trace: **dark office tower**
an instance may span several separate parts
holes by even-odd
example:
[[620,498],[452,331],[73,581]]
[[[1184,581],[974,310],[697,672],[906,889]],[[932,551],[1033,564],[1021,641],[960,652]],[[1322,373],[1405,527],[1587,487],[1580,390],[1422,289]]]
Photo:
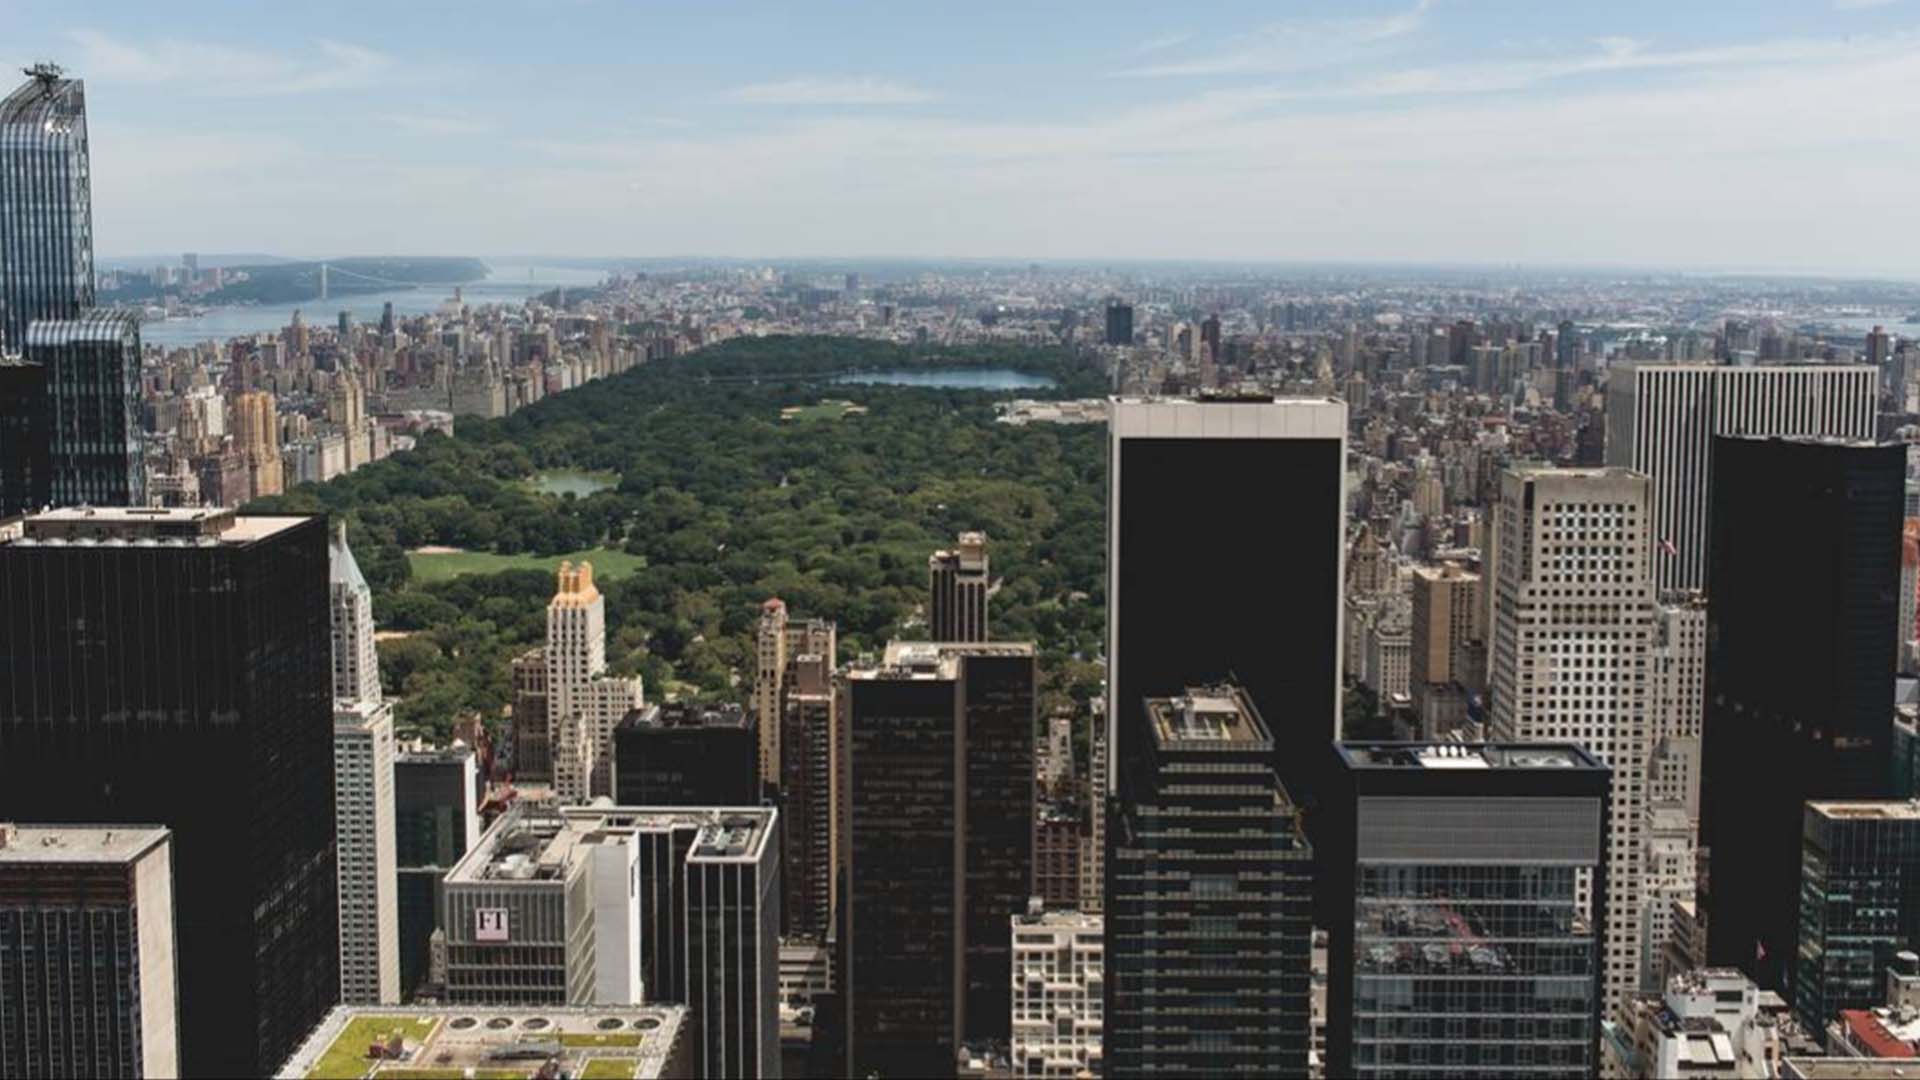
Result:
[[1794,952],[1793,1005],[1807,1031],[1822,1031],[1844,1009],[1871,1009],[1886,1002],[1886,974],[1895,954],[1920,940],[1920,804],[1906,801],[1808,802],[1804,820],[1798,947]]
[[983,642],[989,640],[988,597],[990,581],[987,535],[983,532],[961,532],[954,549],[936,551],[929,559],[929,638],[936,642]]
[[41,509],[51,504],[51,471],[47,425],[45,368],[0,354],[0,519]]
[[1893,339],[1885,330],[1883,326],[1877,325],[1866,336],[1865,342],[1866,350],[1865,363],[1882,369],[1882,380],[1886,381],[1888,377],[1887,363],[1893,355]]
[[1575,324],[1569,320],[1564,320],[1558,324],[1554,341],[1555,345],[1555,367],[1561,370],[1570,370],[1576,367],[1581,347]]
[[390,337],[396,333],[396,323],[392,301],[384,302],[379,327],[382,338]]
[[[1576,1080],[1598,1074],[1602,1003],[1601,958],[1610,774],[1606,767],[1574,744],[1344,743],[1335,746],[1338,792],[1329,799],[1321,858],[1323,885],[1339,907],[1330,918],[1326,1075],[1355,1078],[1524,1076]],[[1582,899],[1588,888],[1595,899],[1592,919],[1583,917]]]
[[1199,400],[1115,400],[1110,421],[1108,532],[1109,783],[1145,745],[1134,711],[1145,698],[1175,696],[1190,685],[1232,674],[1273,727],[1273,765],[1290,793],[1310,810],[1330,742],[1339,735],[1340,586],[1345,518],[1343,480],[1347,406],[1329,399],[1214,398]]
[[952,644],[891,642],[880,666],[851,669],[842,686],[847,773],[843,840],[847,853],[839,901],[843,910],[841,983],[846,1011],[850,1074],[919,1075],[951,1071],[961,1039],[1010,1038],[1011,915],[1025,910],[1030,883],[1035,660],[1031,644]]
[[0,819],[101,823],[152,822],[173,832],[183,1074],[195,1076],[269,1075],[338,998],[327,532],[320,518],[242,516],[223,510],[78,509],[52,511],[26,520],[23,537],[0,545]]
[[165,828],[134,826],[111,827],[20,826],[0,822],[0,1077],[154,1078],[180,1076],[170,836]]
[[1217,360],[1221,357],[1222,349],[1222,324],[1218,314],[1214,313],[1201,323],[1201,329],[1202,348],[1209,352],[1211,356]]
[[828,939],[836,893],[834,873],[839,848],[833,828],[834,809],[840,789],[836,773],[839,716],[832,667],[823,655],[807,653],[790,658],[782,705],[782,775],[780,797],[784,835],[782,841],[783,924],[785,937],[823,943]]
[[343,310],[338,313],[337,320],[337,334],[341,344],[345,344],[350,336],[352,325],[351,311]]
[[1709,963],[1744,968],[1763,989],[1784,990],[1798,935],[1803,804],[1809,800],[1885,798],[1891,785],[1894,641],[1883,629],[1896,619],[1902,536],[1904,446],[1842,440],[1719,437],[1713,442],[1701,804],[1702,843],[1710,852],[1707,914]]
[[631,711],[613,730],[613,784],[615,804],[626,806],[757,806],[760,793],[757,769],[759,745],[753,719],[740,704],[709,706],[669,702]]
[[1274,772],[1272,735],[1246,691],[1229,685],[1191,689],[1176,698],[1149,698],[1130,724],[1143,751],[1124,767],[1106,907],[1105,1058],[1109,1075],[1306,1076],[1311,1038],[1312,855],[1294,805]]
[[71,320],[92,306],[95,296],[85,95],[82,81],[66,78],[52,64],[28,68],[29,80],[0,102],[0,351],[22,351],[28,326],[33,320]]
[[686,967],[689,982],[686,1002],[700,1018],[699,1076],[740,1078],[781,1076],[779,1018],[779,907],[781,899],[776,812],[769,810],[717,811],[700,827],[686,862],[685,898],[687,914]]
[[1112,346],[1123,346],[1133,344],[1134,308],[1130,305],[1115,300],[1108,302],[1105,311],[1105,344]]
[[473,750],[458,744],[448,749],[402,746],[394,757],[394,781],[400,986],[401,1000],[411,1000],[428,975],[430,938],[439,924],[438,887],[442,878],[479,840],[477,769]]
[[90,309],[74,319],[38,320],[28,326],[25,359],[45,370],[51,502],[55,506],[143,506],[147,500],[139,414],[141,402],[139,316],[125,311]]

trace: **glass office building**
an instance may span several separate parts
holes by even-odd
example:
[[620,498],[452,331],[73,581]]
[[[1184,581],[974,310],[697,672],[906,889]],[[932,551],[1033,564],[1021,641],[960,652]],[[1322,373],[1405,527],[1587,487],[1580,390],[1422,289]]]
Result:
[[1329,927],[1328,1076],[1361,1077],[1519,1076],[1581,1078],[1597,1074],[1601,1000],[1599,927],[1604,921],[1609,770],[1576,745],[1341,744],[1334,747],[1342,778],[1322,853],[1327,893],[1342,910]]
[[22,351],[31,321],[74,319],[94,304],[89,158],[84,87],[82,81],[64,78],[58,68],[43,64],[29,70],[29,80],[0,102],[0,351]]
[[1920,940],[1920,805],[1907,801],[1816,801],[1806,804],[1802,842],[1798,948],[1795,952],[1791,1000],[1802,1023],[1809,1031],[1820,1031],[1844,1009],[1872,1009],[1885,1001],[1887,970],[1895,954]]

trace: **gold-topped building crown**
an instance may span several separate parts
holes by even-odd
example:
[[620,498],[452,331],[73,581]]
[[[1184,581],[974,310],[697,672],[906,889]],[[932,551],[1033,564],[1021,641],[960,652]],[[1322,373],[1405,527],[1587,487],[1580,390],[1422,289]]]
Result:
[[557,587],[552,603],[561,606],[587,606],[598,600],[599,594],[593,579],[591,562],[582,561],[577,567],[569,560],[563,560],[557,572]]

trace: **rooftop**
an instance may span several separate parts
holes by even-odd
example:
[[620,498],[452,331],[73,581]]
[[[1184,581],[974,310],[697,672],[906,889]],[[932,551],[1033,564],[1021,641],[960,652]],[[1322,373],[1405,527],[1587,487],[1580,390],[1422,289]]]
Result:
[[775,810],[766,807],[684,808],[641,808],[600,805],[554,809],[520,803],[496,821],[445,877],[448,885],[564,882],[582,861],[575,856],[583,849],[621,839],[624,835],[638,832],[699,831],[688,860],[760,862],[776,827]]
[[1189,688],[1182,696],[1167,698],[1148,698],[1145,705],[1156,741],[1159,745],[1248,744],[1268,742],[1272,738],[1265,724],[1243,690],[1231,685]]
[[739,703],[710,705],[671,702],[663,704],[652,704],[629,712],[618,725],[624,728],[732,728],[743,729],[753,725],[753,716]]
[[76,545],[197,546],[238,545],[256,542],[313,519],[299,516],[241,515],[228,508],[204,508],[84,507],[53,509],[26,518],[23,537],[12,543],[18,547]]
[[357,1080],[364,1077],[419,1078],[443,1076],[498,1080],[536,1077],[551,1061],[559,1064],[557,1075],[637,1080],[662,1076],[673,1064],[686,1013],[684,1005],[522,1008],[480,1007],[335,1007],[275,1074],[288,1080]]
[[1603,767],[1579,746],[1571,744],[1537,743],[1388,742],[1378,743],[1342,742],[1336,744],[1336,750],[1349,767],[1359,769],[1554,769],[1571,768],[1598,769]]
[[17,865],[55,863],[122,863],[134,861],[150,849],[168,840],[171,834],[166,827],[149,825],[41,825],[0,822],[0,865]]
[[1862,800],[1858,801],[1810,801],[1807,806],[1810,811],[1836,820],[1859,820],[1870,819],[1920,821],[1920,800],[1894,800],[1874,801]]

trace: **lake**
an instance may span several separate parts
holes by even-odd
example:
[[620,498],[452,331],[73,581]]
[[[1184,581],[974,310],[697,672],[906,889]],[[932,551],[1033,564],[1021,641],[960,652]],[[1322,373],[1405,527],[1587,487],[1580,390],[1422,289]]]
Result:
[[[290,323],[293,312],[298,309],[309,326],[333,326],[341,310],[348,311],[355,322],[378,323],[386,302],[393,302],[396,318],[431,313],[453,295],[452,285],[432,285],[373,293],[357,293],[293,303],[217,307],[198,317],[148,322],[141,327],[142,342],[168,348],[179,348],[210,340],[223,342],[232,338],[279,331]],[[600,284],[605,274],[597,270],[519,265],[491,266],[489,277],[461,286],[464,300],[471,306],[500,303],[517,304],[557,286],[586,287]]]
[[584,498],[597,492],[616,488],[621,480],[618,474],[563,470],[538,474],[530,478],[527,484],[543,494],[558,496],[572,495],[578,498]]
[[851,373],[835,377],[833,381],[837,383],[952,389],[991,390],[995,391],[1045,389],[1057,385],[1052,378],[1007,369],[985,368],[957,368],[953,369],[916,369]]

